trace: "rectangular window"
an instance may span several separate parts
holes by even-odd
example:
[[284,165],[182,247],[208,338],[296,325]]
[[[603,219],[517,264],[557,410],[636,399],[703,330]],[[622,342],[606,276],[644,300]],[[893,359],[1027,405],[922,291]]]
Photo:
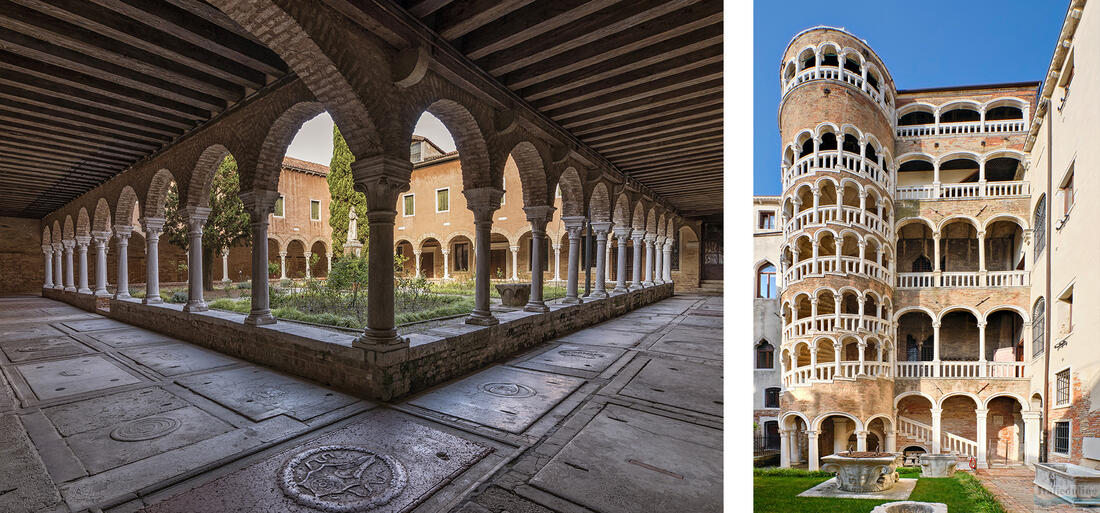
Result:
[[1056,406],[1065,406],[1070,404],[1070,369],[1066,369],[1056,374],[1056,391],[1055,395],[1056,401]]
[[454,250],[453,271],[469,271],[469,243],[456,243],[454,246]]
[[422,160],[422,143],[418,141],[412,143],[410,149],[410,160],[413,162],[418,162]]
[[321,214],[320,210],[321,202],[318,200],[310,200],[310,216],[311,220],[316,221],[321,221]]
[[449,188],[445,188],[441,189],[437,189],[436,192],[437,199],[436,212],[438,213],[449,212]]
[[405,217],[414,216],[414,194],[407,194],[403,196],[403,216]]
[[1073,286],[1071,285],[1058,299],[1057,303],[1058,311],[1056,312],[1058,316],[1058,335],[1061,336],[1069,335],[1073,330]]
[[1070,452],[1070,421],[1056,421],[1054,424],[1054,443],[1053,452],[1068,456]]
[[1074,203],[1074,183],[1073,168],[1072,164],[1070,170],[1061,187],[1060,187],[1063,197],[1063,215],[1068,216]]
[[763,267],[759,270],[757,288],[757,298],[777,298],[776,277],[776,268],[769,264]]
[[766,230],[770,230],[775,229],[775,211],[761,211],[759,214],[758,229]]
[[766,388],[764,396],[764,408],[779,408],[780,406],[779,396],[780,388]]
[[276,200],[273,213],[274,217],[281,218],[285,217],[284,204],[284,196],[280,195],[280,197]]
[[1045,300],[1041,297],[1034,307],[1032,324],[1033,334],[1033,357],[1041,355],[1045,348]]

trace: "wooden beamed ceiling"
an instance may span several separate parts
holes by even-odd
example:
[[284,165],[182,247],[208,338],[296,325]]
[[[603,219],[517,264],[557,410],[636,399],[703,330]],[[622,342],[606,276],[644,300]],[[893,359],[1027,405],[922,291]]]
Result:
[[165,146],[270,83],[289,74],[286,64],[273,52],[243,32],[233,21],[201,0],[0,0],[0,216],[41,218]]
[[610,162],[615,167],[662,197],[685,215],[714,213],[722,209],[722,2],[715,0],[467,0],[394,0],[475,65]]

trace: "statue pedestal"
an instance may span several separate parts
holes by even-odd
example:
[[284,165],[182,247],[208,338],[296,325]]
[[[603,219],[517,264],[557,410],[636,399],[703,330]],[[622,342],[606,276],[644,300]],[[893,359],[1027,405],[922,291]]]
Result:
[[361,242],[355,241],[351,241],[349,242],[345,242],[344,247],[344,254],[349,256],[353,256],[357,258],[361,256],[361,252],[363,245]]

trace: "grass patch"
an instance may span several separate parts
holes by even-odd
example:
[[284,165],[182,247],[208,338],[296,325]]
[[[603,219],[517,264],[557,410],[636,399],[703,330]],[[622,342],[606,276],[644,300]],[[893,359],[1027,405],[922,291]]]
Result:
[[[357,329],[361,328],[365,325],[353,317],[327,312],[314,313],[304,312],[293,306],[283,306],[272,309],[272,315],[281,319]],[[465,314],[472,311],[474,304],[472,299],[461,298],[432,308],[428,308],[413,312],[400,313],[395,316],[395,324],[399,325],[428,320],[441,317]],[[221,298],[207,304],[211,308],[230,311],[247,315],[251,309],[250,298],[239,299]]]
[[[754,513],[775,513],[795,511],[809,511],[827,513],[867,513],[876,506],[891,501],[879,500],[795,497],[800,493],[832,477],[833,473],[793,469],[766,468],[754,470]],[[995,499],[992,493],[985,489],[978,480],[969,473],[959,472],[952,478],[919,478],[909,500],[915,501],[946,503],[949,511],[962,511],[970,513],[1005,513],[1004,509]],[[899,475],[904,478],[919,476],[919,467],[898,467]]]
[[[432,284],[431,289],[432,293],[459,295],[474,297],[474,281],[466,281],[464,282],[453,282],[436,284]],[[544,282],[543,289],[543,297],[544,301],[548,301],[565,297],[566,293],[565,287],[561,286],[550,285]],[[490,284],[490,297],[499,299],[500,295],[495,286],[496,282]],[[583,282],[580,287],[583,291]],[[514,283],[512,282],[503,282],[506,283]],[[513,282],[516,283],[524,283],[522,282]]]

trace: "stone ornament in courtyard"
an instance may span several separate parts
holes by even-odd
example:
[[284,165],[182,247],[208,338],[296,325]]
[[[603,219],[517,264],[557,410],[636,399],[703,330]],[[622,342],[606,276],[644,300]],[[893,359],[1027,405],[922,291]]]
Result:
[[496,285],[502,301],[502,305],[508,307],[524,307],[528,302],[530,297],[531,287],[531,283],[512,283],[510,284],[500,284]]
[[910,501],[899,501],[882,504],[874,508],[870,513],[948,513],[947,505],[943,503],[930,503]]
[[922,477],[932,477],[936,478],[949,477],[953,477],[955,473],[958,461],[954,454],[926,454],[921,455],[919,459],[920,463]]
[[899,454],[882,452],[853,452],[849,451],[822,457],[823,463],[820,470],[837,473],[836,479],[838,487],[842,490],[852,492],[878,492],[892,488],[898,482],[899,476],[896,471]]

